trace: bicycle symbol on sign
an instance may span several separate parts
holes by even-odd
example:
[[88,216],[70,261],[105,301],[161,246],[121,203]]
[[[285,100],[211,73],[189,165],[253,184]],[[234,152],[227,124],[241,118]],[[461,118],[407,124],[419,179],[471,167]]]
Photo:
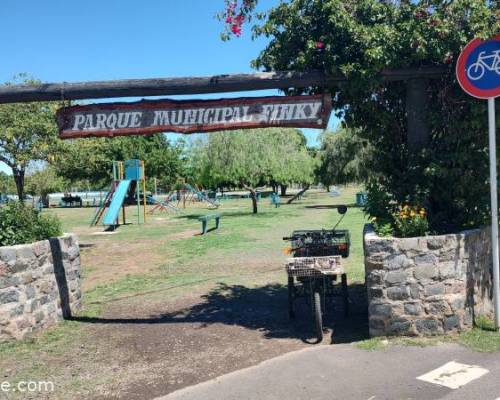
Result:
[[467,69],[467,75],[470,80],[477,80],[481,79],[484,75],[486,70],[496,72],[496,74],[500,75],[500,50],[497,50],[488,55],[485,55],[485,51],[480,52],[476,61],[470,65]]

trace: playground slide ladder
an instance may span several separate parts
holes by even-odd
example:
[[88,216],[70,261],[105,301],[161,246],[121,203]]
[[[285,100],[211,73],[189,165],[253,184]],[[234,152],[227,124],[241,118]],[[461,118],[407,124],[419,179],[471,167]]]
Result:
[[103,221],[103,225],[111,226],[115,225],[118,218],[119,212],[127,195],[131,180],[122,180],[118,185],[114,193],[110,204],[108,210],[104,216]]
[[114,191],[114,186],[111,186],[110,190],[107,193],[103,201],[98,208],[91,222],[90,226],[94,226],[98,224],[104,213],[107,205],[109,201],[113,195]]

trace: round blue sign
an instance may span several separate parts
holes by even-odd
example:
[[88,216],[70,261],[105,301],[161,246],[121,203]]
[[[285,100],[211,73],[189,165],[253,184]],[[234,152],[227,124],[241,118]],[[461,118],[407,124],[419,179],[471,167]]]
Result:
[[488,98],[500,96],[500,35],[489,40],[483,41],[479,39],[472,40],[463,50],[459,57],[457,64],[457,77],[461,86],[465,91],[473,96],[481,98]]

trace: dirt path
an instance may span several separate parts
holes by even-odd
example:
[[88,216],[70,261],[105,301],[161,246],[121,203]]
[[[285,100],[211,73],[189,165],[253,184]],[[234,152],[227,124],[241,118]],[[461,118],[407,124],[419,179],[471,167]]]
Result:
[[[287,352],[309,346],[315,341],[311,334],[309,310],[306,304],[299,306],[297,322],[290,322],[286,312],[287,296],[285,287],[274,284],[251,288],[240,285],[217,284],[208,294],[201,297],[197,295],[173,302],[159,298],[153,301],[139,298],[116,302],[107,307],[101,318],[79,320],[87,325],[88,331],[85,348],[85,364],[99,372],[96,377],[98,384],[83,398],[112,399],[147,399],[166,394],[178,389],[208,380],[226,373],[253,365]],[[322,344],[355,340],[354,332],[363,339],[367,333],[363,325],[364,310],[356,306],[349,321],[343,319],[340,303],[325,321],[329,330]],[[364,296],[358,286],[352,289],[353,298]]]

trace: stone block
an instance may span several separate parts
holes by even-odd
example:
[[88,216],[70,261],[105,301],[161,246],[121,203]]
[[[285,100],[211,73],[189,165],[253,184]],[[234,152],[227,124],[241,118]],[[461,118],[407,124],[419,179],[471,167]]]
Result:
[[415,321],[415,325],[417,330],[420,334],[427,335],[432,335],[439,334],[440,332],[440,324],[437,320],[433,319],[419,319]]
[[386,324],[385,320],[376,318],[370,318],[369,322],[369,326],[370,330],[382,331],[386,331]]
[[17,286],[20,282],[20,281],[19,277],[15,276],[6,276],[4,277],[0,277],[0,290],[3,289]]
[[397,319],[393,319],[390,324],[389,328],[389,332],[392,334],[409,334],[411,330],[412,326],[412,322],[403,318],[399,318]]
[[4,289],[0,290],[0,305],[11,303],[19,301],[19,292],[16,290],[12,289],[8,288],[10,289]]
[[11,266],[15,265],[17,257],[16,254],[16,249],[12,247],[0,247],[0,260],[1,260],[10,267]]
[[438,276],[439,272],[438,273],[438,268],[433,264],[418,264],[420,265],[416,265],[413,271],[415,279],[420,280],[427,280],[432,279]]
[[29,262],[32,262],[35,257],[35,255],[33,250],[33,246],[30,244],[26,245],[17,246],[16,253],[16,255],[18,259],[22,259],[29,260]]
[[372,316],[383,317],[390,317],[392,314],[392,308],[390,304],[383,303],[379,304],[375,303],[371,303],[369,307],[369,313],[370,319]]
[[420,297],[420,288],[419,284],[413,283],[415,284],[410,284],[409,287],[410,295],[412,299],[419,299]]
[[437,258],[434,254],[430,253],[423,253],[425,254],[420,254],[416,256],[414,261],[416,266],[431,265],[436,265],[437,263]]
[[394,254],[387,258],[386,268],[390,270],[394,270],[398,269],[407,268],[413,266],[413,261],[405,255],[403,254]]
[[460,319],[457,315],[453,315],[451,316],[445,317],[443,321],[444,329],[446,331],[450,331],[460,329]]
[[34,281],[34,277],[32,272],[31,271],[27,271],[21,274],[20,275],[20,280],[22,284],[28,284]]
[[37,309],[39,308],[40,304],[39,300],[38,299],[34,299],[32,300],[28,300],[25,305],[24,310],[24,311],[28,313],[32,313]]
[[407,251],[418,250],[419,248],[418,238],[414,237],[416,238],[409,238],[399,239],[397,243],[397,246],[401,251],[405,252]]
[[440,249],[444,246],[446,242],[446,238],[443,236],[432,236],[427,238],[427,245],[429,250],[436,250]]
[[393,287],[389,287],[387,290],[387,297],[392,300],[405,300],[409,298],[409,294],[406,286],[395,286]]
[[29,285],[25,287],[24,292],[26,296],[27,299],[33,299],[36,295],[36,290],[34,286]]
[[366,274],[366,281],[367,285],[378,285],[382,284],[384,280],[385,272],[383,271],[373,271]]
[[420,302],[409,302],[404,304],[404,313],[408,315],[412,315],[417,316],[421,314],[422,314],[423,310]]
[[49,242],[46,240],[42,241],[40,241],[33,244],[33,252],[36,257],[41,257],[39,256],[45,255],[50,251]]
[[382,287],[372,287],[368,288],[368,294],[369,298],[380,298],[384,296],[384,293]]
[[425,307],[428,314],[431,314],[440,317],[447,315],[451,315],[452,311],[450,306],[447,301],[443,299],[444,300],[429,301],[431,302],[426,303],[426,307]]
[[389,271],[385,277],[385,282],[390,285],[405,283],[408,277],[408,273],[407,272],[403,270],[399,270],[399,271]]
[[452,311],[456,312],[459,311],[463,311],[465,308],[465,296],[457,295],[453,297],[448,297],[448,302]]
[[426,296],[432,296],[441,295],[445,293],[445,287],[443,283],[437,283],[433,284],[429,284],[424,286],[424,292]]

